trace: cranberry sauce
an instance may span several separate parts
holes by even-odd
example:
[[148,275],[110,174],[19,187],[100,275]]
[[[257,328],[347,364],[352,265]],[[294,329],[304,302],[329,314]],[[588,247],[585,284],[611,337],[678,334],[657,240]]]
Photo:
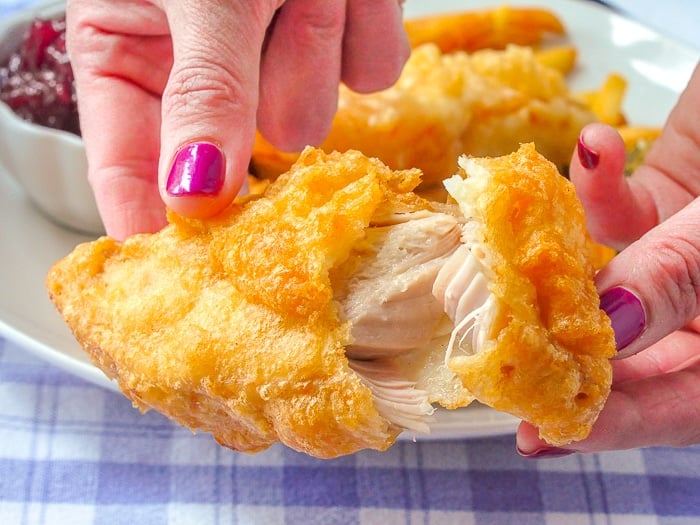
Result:
[[73,71],[66,51],[65,32],[66,26],[65,17],[47,20],[35,19],[29,27],[19,48],[11,54],[7,61],[0,65],[0,99],[12,108],[15,113],[24,119],[41,125],[74,133],[80,135]]

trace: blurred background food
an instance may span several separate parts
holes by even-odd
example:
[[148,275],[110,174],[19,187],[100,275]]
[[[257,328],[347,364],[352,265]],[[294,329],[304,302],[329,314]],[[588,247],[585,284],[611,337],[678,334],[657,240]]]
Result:
[[[598,119],[586,102],[571,93],[561,72],[540,62],[531,47],[510,45],[503,50],[484,49],[470,53],[459,51],[444,54],[436,44],[427,43],[415,48],[397,83],[387,90],[367,95],[358,94],[341,85],[338,109],[330,133],[321,146],[325,151],[358,149],[367,155],[377,157],[394,169],[420,168],[424,173],[422,189],[430,191],[455,172],[457,158],[464,153],[476,156],[497,156],[515,151],[521,143],[535,142],[538,151],[565,171],[581,127]],[[258,135],[252,159],[253,173],[266,178],[273,178],[288,168],[297,156],[280,152]]]
[[514,8],[506,5],[493,9],[467,11],[433,15],[405,20],[405,26],[410,44],[414,48],[426,43],[434,43],[445,53],[460,51],[472,52],[482,49],[503,49],[511,44],[522,45],[534,45],[540,43],[547,34],[565,34],[565,29],[560,19],[549,10],[534,8]]
[[[368,155],[377,157],[394,169],[418,167],[425,173],[420,189],[427,197],[444,198],[439,181],[454,173],[456,157],[463,153],[477,156],[500,155],[512,152],[523,142],[535,142],[539,151],[556,164],[565,176],[581,128],[592,121],[603,122],[619,128],[628,146],[631,166],[638,165],[659,129],[630,127],[622,110],[628,81],[614,71],[609,73],[600,86],[581,92],[571,91],[567,78],[577,65],[577,50],[566,39],[566,29],[557,15],[545,9],[502,6],[495,9],[450,13],[407,20],[405,25],[414,50],[398,82],[388,90],[366,95],[358,94],[341,85],[338,110],[329,135],[321,146],[325,151],[357,149]],[[260,179],[273,179],[287,170],[299,153],[279,151],[258,134],[250,165],[252,174]]]

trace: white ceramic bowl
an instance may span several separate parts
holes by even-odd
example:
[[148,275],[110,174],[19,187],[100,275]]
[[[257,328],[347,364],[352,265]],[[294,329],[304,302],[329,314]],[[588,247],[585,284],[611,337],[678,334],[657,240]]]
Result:
[[[17,181],[22,186],[33,203],[48,217],[61,225],[89,234],[102,234],[104,230],[87,177],[87,162],[83,143],[80,137],[71,133],[31,123],[20,118],[5,104],[0,101],[0,167]],[[50,18],[65,11],[65,1],[53,1],[0,20],[0,61],[4,62],[19,46],[26,29],[35,17]]]

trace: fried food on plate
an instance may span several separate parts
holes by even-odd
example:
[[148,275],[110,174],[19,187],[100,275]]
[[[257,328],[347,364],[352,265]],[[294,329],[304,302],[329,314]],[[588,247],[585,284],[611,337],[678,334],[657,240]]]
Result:
[[627,156],[625,166],[625,175],[630,176],[634,173],[636,169],[644,163],[646,155],[653,145],[661,133],[661,127],[630,126],[624,125],[617,128],[625,144]]
[[615,73],[610,73],[599,88],[593,90],[581,92],[577,96],[583,100],[591,109],[596,115],[600,122],[614,126],[621,127],[626,124],[626,118],[623,111],[623,104],[625,95],[627,88],[627,80],[619,74]]
[[552,68],[558,71],[563,75],[569,74],[574,68],[577,62],[578,56],[577,50],[574,46],[568,45],[559,45],[561,46],[552,47],[545,49],[535,51],[535,55],[538,61],[547,67]]
[[486,48],[503,49],[509,44],[526,45],[530,46],[541,43],[545,34],[561,35],[566,31],[559,18],[550,11],[538,8],[519,8],[504,5],[494,9],[468,11],[447,13],[409,19],[404,22],[411,47],[417,47],[426,43],[436,43],[444,53],[461,50],[471,52]]
[[434,404],[457,409],[475,399],[533,422],[553,445],[586,437],[609,392],[614,341],[609,321],[599,308],[583,212],[570,183],[529,144],[514,154],[498,159],[461,158],[461,172],[445,182],[454,200],[440,205],[413,194],[421,176],[418,170],[394,171],[356,151],[329,154],[308,147],[289,172],[268,186],[263,195],[232,206],[219,216],[202,222],[170,214],[171,224],[159,233],[135,235],[121,244],[106,237],[79,246],[51,269],[46,280],[50,296],[89,356],[141,410],[155,409],[188,427],[212,433],[219,443],[240,451],[259,451],[278,441],[317,457],[332,457],[367,448],[386,450],[402,431],[428,432]]
[[[495,156],[513,152],[521,143],[534,142],[541,153],[563,170],[568,164],[581,127],[596,120],[595,114],[581,101],[571,94],[562,73],[541,63],[531,48],[511,46],[503,51],[485,50],[470,54],[463,52],[444,54],[433,44],[426,44],[415,49],[396,84],[390,88],[373,94],[361,95],[341,86],[339,104],[329,135],[320,147],[326,151],[342,151],[356,149],[371,157],[377,157],[393,169],[420,168],[423,173],[422,191],[441,186],[442,180],[453,174],[455,159],[464,153],[476,156]],[[251,161],[253,172],[264,178],[273,178],[287,170],[298,155],[280,152],[258,135]]]

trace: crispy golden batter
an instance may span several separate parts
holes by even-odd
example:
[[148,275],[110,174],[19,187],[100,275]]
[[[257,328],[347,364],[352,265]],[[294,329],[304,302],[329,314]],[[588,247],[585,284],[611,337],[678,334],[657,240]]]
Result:
[[[461,206],[432,204],[411,192],[419,184],[419,170],[394,171],[356,151],[328,154],[308,148],[289,172],[270,185],[262,196],[234,204],[217,218],[201,221],[170,215],[171,224],[158,234],[133,236],[121,244],[105,237],[79,246],[50,270],[46,283],[52,300],[92,359],[142,411],[153,408],[190,428],[211,432],[219,443],[240,451],[259,451],[277,441],[317,457],[333,457],[366,448],[386,450],[404,427],[419,430],[427,423],[433,400],[455,409],[476,398],[540,425],[544,438],[556,444],[585,436],[610,390],[610,367],[607,360],[615,347],[609,322],[599,309],[583,212],[568,181],[530,145],[504,159],[466,160],[469,177],[448,180],[449,188]],[[487,294],[495,298],[495,314],[483,317],[489,336],[470,356],[455,355],[444,364],[452,324],[435,291],[436,274],[457,271],[462,241],[475,253],[485,253],[487,283],[472,288],[475,309]],[[433,323],[433,334],[415,330],[419,343],[404,340],[415,320]],[[391,354],[391,344],[397,336],[382,318],[404,326],[399,354]]]
[[225,215],[207,223],[170,216],[174,223],[158,234],[133,236],[121,245],[107,237],[79,246],[72,254],[55,265],[48,276],[49,293],[76,336],[95,361],[141,409],[153,408],[189,427],[211,432],[220,443],[241,451],[259,451],[277,441],[318,457],[332,457],[365,448],[386,449],[399,433],[375,410],[370,391],[349,367],[343,351],[348,342],[348,328],[339,321],[328,274],[329,268],[346,256],[379,206],[409,190],[418,182],[418,171],[394,172],[358,153],[326,156],[310,149],[290,173],[269,189],[266,198],[231,207]]
[[[442,180],[454,174],[456,158],[460,155],[493,156],[511,153],[523,142],[534,142],[539,152],[563,169],[569,162],[581,128],[597,119],[591,110],[570,93],[564,77],[560,72],[541,63],[530,48],[510,46],[504,51],[484,50],[471,54],[460,52],[444,54],[434,44],[424,44],[414,50],[397,83],[389,89],[364,96],[341,86],[338,110],[328,136],[320,147],[326,151],[356,149],[371,157],[377,157],[393,169],[420,168],[424,175],[421,192],[441,185]],[[297,155],[279,152],[258,135],[252,159],[253,171],[265,178],[273,178],[288,169]]]
[[609,359],[615,352],[614,338],[609,319],[599,307],[598,295],[593,282],[595,270],[591,243],[585,232],[585,216],[571,183],[557,174],[556,168],[542,159],[530,143],[513,154],[496,159],[470,159],[463,164],[468,177],[447,180],[448,190],[460,203],[464,214],[473,217],[478,226],[472,233],[485,258],[484,265],[491,270],[488,287],[496,299],[495,313],[487,340],[476,354],[453,357],[449,364],[460,376],[466,388],[479,400],[497,409],[509,412],[532,423],[539,428],[541,437],[551,444],[562,445],[587,436],[609,394],[612,375]]

